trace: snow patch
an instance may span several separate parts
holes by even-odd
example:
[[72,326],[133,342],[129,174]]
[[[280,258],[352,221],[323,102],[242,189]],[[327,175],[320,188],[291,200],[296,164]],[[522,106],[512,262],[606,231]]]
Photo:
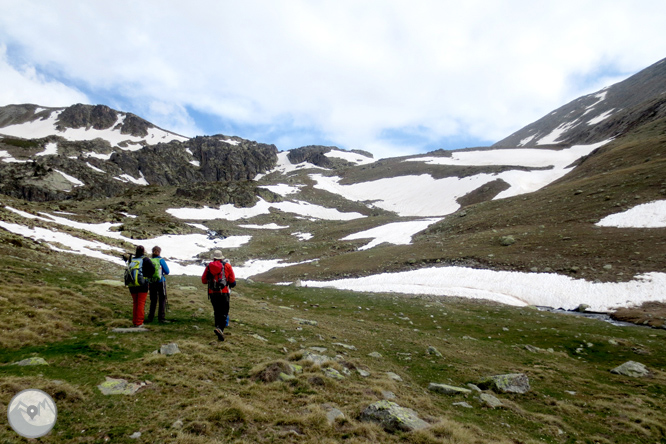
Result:
[[373,238],[374,240],[364,246],[359,248],[359,250],[367,250],[383,243],[388,243],[396,245],[406,245],[411,244],[412,236],[417,233],[424,230],[429,226],[441,220],[441,218],[431,218],[431,219],[412,221],[391,223],[346,236],[339,240],[349,240]]
[[666,199],[638,205],[623,212],[610,215],[599,221],[596,225],[604,227],[633,228],[662,228],[666,227]]

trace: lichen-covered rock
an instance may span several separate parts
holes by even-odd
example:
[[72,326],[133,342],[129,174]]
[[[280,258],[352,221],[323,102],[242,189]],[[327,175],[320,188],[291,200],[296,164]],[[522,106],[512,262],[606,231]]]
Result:
[[498,392],[524,394],[530,390],[530,386],[528,376],[522,373],[518,373],[516,374],[507,374],[491,376],[479,382],[478,386],[483,389],[491,389]]
[[306,350],[307,351],[303,351],[301,359],[305,361],[309,361],[315,364],[316,365],[321,365],[332,360],[333,359],[329,357],[324,355],[314,353]]
[[104,382],[97,386],[101,393],[105,395],[131,395],[135,393],[140,389],[145,386],[145,383],[130,383],[123,379],[118,379],[107,377]]
[[423,429],[428,427],[428,423],[419,418],[415,411],[411,409],[402,407],[394,402],[385,400],[374,402],[361,412],[359,419],[363,421],[375,422],[379,424],[386,430],[390,432],[402,431],[406,432]]
[[644,364],[638,362],[632,361],[628,361],[610,371],[612,373],[632,377],[647,377],[651,374]]
[[39,357],[31,357],[14,363],[14,365],[23,366],[45,365],[49,365],[48,364],[43,358]]
[[345,379],[343,375],[340,372],[333,368],[329,367],[323,369],[324,374],[328,377],[334,379],[339,380],[343,380]]
[[169,343],[171,344],[162,345],[160,348],[159,353],[162,354],[169,356],[175,354],[180,353],[180,351],[177,344],[175,343]]

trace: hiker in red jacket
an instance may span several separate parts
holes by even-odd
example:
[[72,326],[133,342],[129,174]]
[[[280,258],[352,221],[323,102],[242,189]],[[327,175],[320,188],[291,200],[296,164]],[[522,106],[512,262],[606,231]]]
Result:
[[208,295],[214,309],[215,327],[214,331],[217,336],[219,341],[224,341],[224,337],[223,333],[224,329],[229,323],[230,296],[230,292],[229,288],[233,288],[236,284],[234,272],[228,260],[224,259],[220,250],[215,250],[213,256],[213,261],[208,264],[202,276],[202,283],[208,284]]

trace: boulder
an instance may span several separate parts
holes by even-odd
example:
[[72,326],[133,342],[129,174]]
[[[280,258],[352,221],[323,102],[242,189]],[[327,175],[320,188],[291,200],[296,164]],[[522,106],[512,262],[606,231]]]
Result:
[[329,357],[324,355],[313,353],[307,350],[303,352],[301,360],[309,361],[317,365],[320,365],[326,362],[333,360]]
[[382,400],[374,403],[365,408],[361,413],[359,417],[361,421],[375,422],[381,425],[386,431],[391,432],[403,431],[408,432],[416,430],[420,430],[428,427],[428,423],[419,418],[414,410],[402,407],[392,401]]
[[433,346],[429,346],[426,352],[429,355],[433,355],[440,358],[444,356],[438,350],[438,349]]
[[634,361],[628,361],[623,364],[611,370],[611,373],[632,377],[647,377],[651,375],[650,371],[646,367],[645,365]]
[[478,386],[483,389],[491,389],[498,392],[524,394],[530,390],[530,386],[528,376],[522,373],[518,373],[516,374],[507,374],[491,376],[479,382]]

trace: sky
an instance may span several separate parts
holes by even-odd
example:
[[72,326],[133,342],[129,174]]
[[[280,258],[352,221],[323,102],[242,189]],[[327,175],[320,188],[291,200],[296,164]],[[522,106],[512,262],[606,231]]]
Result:
[[315,143],[369,151],[379,158],[450,149],[490,145],[573,99],[624,79],[666,57],[666,41],[663,37],[664,1],[576,0],[544,1],[502,0],[363,0],[262,0],[230,1],[222,0],[158,1],[0,0],[0,105],[26,103],[58,107],[79,103],[101,104],[138,115],[163,128],[187,136],[225,134],[276,145],[281,151]]

